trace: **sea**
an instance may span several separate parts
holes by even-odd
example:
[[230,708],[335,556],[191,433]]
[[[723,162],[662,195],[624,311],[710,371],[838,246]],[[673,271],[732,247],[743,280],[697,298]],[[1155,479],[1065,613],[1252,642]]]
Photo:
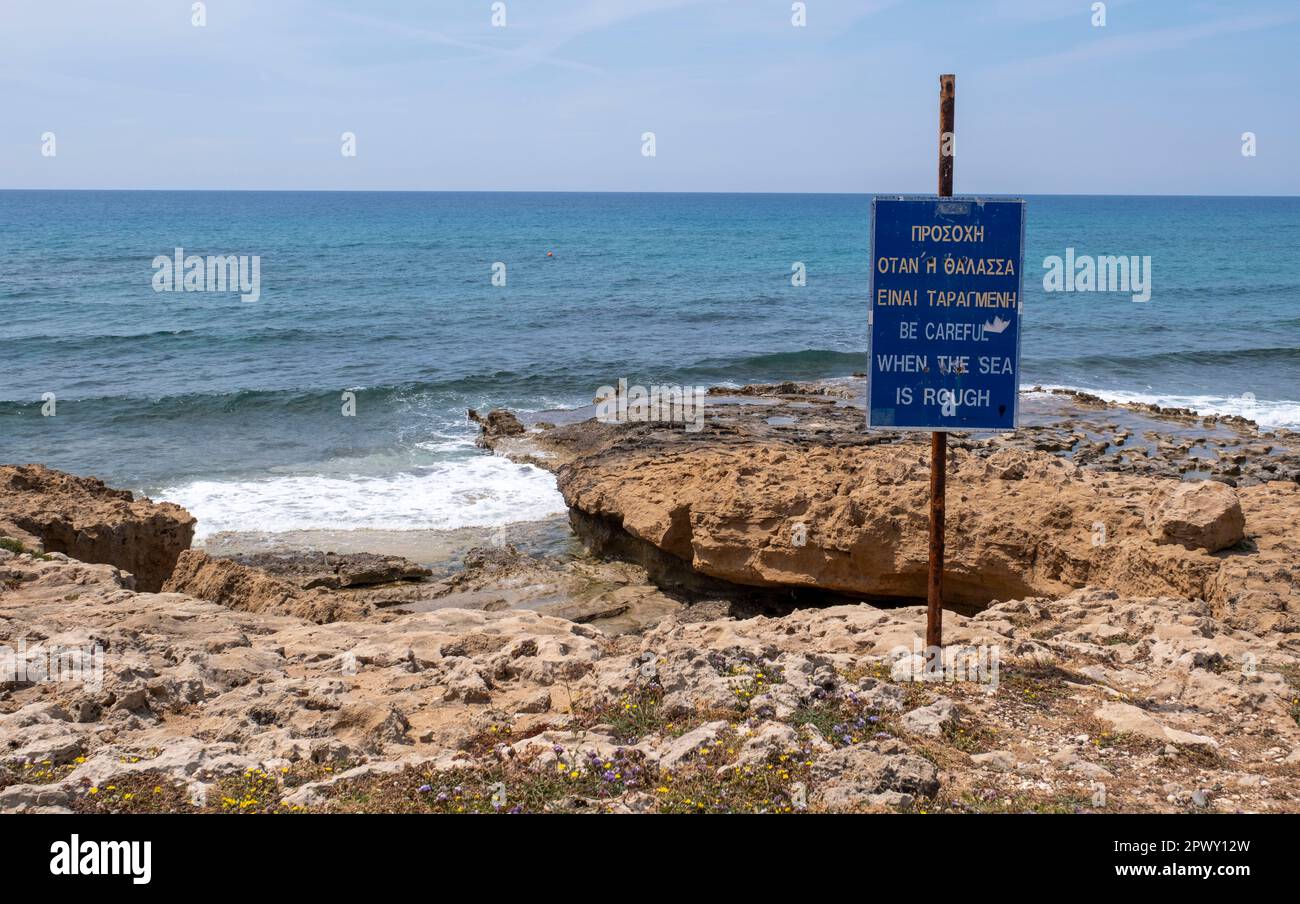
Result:
[[[466,410],[502,406],[532,412],[589,404],[601,386],[616,384],[708,386],[843,377],[865,370],[871,195],[116,191],[0,191],[0,463],[38,462],[185,505],[199,518],[199,539],[227,531],[273,534],[317,530],[444,531],[553,518],[565,508],[549,473],[477,450]],[[1027,197],[1021,387],[1073,387],[1106,397],[1251,416],[1263,426],[1300,429],[1300,197]],[[1123,292],[1046,292],[1045,260],[1072,255],[1149,257],[1151,295],[1144,303]],[[255,302],[234,291],[178,291],[159,276],[178,248],[188,255],[257,256],[259,285]]]

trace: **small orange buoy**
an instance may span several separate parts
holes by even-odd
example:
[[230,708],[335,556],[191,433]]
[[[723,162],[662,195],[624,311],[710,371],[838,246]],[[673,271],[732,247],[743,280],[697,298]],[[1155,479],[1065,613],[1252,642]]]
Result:
[[549,258],[553,258],[554,256],[554,252],[547,251],[547,257]]

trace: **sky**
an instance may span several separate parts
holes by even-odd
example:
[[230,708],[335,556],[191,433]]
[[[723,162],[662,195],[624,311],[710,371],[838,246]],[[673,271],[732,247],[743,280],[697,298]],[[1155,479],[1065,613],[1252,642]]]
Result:
[[[934,192],[938,74],[957,74],[955,189],[958,193],[1300,195],[1300,62],[1300,1],[1109,0],[1101,27],[1089,0],[805,0],[805,26],[795,26],[791,0],[504,0],[505,26],[493,25],[493,0],[208,0],[199,28],[191,0],[0,0],[0,188],[854,192]],[[343,155],[343,132],[354,133],[356,156]],[[1242,155],[1244,132],[1255,134],[1255,156]],[[646,132],[654,132],[654,156],[643,153]]]

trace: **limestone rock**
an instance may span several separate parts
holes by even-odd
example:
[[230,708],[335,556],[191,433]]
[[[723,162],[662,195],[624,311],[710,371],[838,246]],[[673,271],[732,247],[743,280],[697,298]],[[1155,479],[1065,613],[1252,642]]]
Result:
[[190,546],[197,520],[182,508],[170,503],[156,504],[146,499],[135,499],[130,491],[112,489],[96,478],[74,476],[38,465],[14,466],[0,466],[0,537],[10,536],[38,547],[38,551],[61,553],[86,563],[107,563],[132,574],[139,589],[156,592],[170,575],[179,555]]
[[930,704],[905,713],[902,718],[902,725],[909,733],[931,737],[941,737],[946,728],[955,723],[956,717],[955,706],[951,699],[943,697]]
[[[556,478],[580,531],[593,548],[627,554],[629,545],[642,544],[680,563],[694,575],[744,585],[916,598],[926,596],[928,448],[920,446],[758,446],[740,452],[706,446],[672,449],[615,447],[559,466]],[[945,593],[953,602],[982,605],[992,600],[1062,594],[1092,581],[1130,592],[1203,596],[1219,565],[1185,549],[1153,542],[1136,507],[1174,482],[1116,475],[1102,476],[1050,454],[1006,450],[984,457],[959,449],[954,451],[949,480],[962,491],[949,507],[949,556],[945,566]]]
[[[643,762],[649,779],[665,757],[690,783],[735,782],[735,770],[765,773],[769,756],[787,756],[789,781],[774,764],[773,789],[798,801],[793,782],[806,780],[809,810],[908,806],[947,809],[1006,799],[1077,806],[1107,774],[1135,779],[1112,791],[1110,807],[1169,811],[1193,806],[1192,792],[1207,788],[1208,808],[1291,811],[1300,729],[1291,713],[1300,658],[1286,625],[1296,488],[1257,484],[1239,494],[1252,525],[1252,548],[1220,559],[1141,538],[1098,555],[1127,559],[1133,575],[1170,561],[1205,565],[1204,595],[1139,595],[1105,586],[1002,600],[975,614],[944,613],[948,650],[1000,649],[1001,685],[965,678],[918,686],[890,680],[890,665],[925,635],[925,608],[917,605],[828,604],[753,617],[665,618],[643,633],[616,636],[535,611],[444,608],[396,615],[390,608],[351,620],[311,621],[311,609],[288,615],[303,594],[338,594],[293,583],[198,562],[192,574],[210,578],[220,604],[181,593],[142,593],[114,566],[0,552],[0,637],[79,650],[94,644],[104,651],[102,675],[96,680],[6,681],[0,687],[0,810],[51,811],[79,808],[88,789],[147,769],[197,792],[250,767],[272,773],[298,762],[367,767],[346,781],[384,784],[387,773],[430,758],[461,770],[565,767],[572,792],[547,807],[644,812],[671,798],[646,782],[603,804],[585,795],[571,773],[596,758]],[[333,778],[290,798],[314,809],[343,800]],[[537,572],[505,562],[474,577],[484,589]],[[829,741],[813,726],[852,717],[854,729]],[[901,728],[919,731],[916,750],[887,735]],[[1015,488],[1035,479],[1032,468],[1000,482]],[[960,706],[963,736],[942,730]],[[928,802],[941,780],[933,762],[943,763],[944,796]],[[639,701],[645,708],[630,720],[620,704]],[[945,698],[919,708],[907,701],[942,693]],[[1002,748],[966,757],[984,743]]]
[[344,740],[352,739],[365,746],[382,746],[387,743],[405,743],[410,725],[405,715],[391,706],[381,703],[359,702],[342,706],[331,728],[332,733]]
[[163,587],[164,592],[185,593],[233,608],[254,612],[275,612],[294,615],[319,622],[360,618],[369,614],[371,608],[361,601],[322,590],[304,590],[293,584],[274,577],[256,568],[240,564],[232,560],[215,558],[200,550],[188,550],[180,555],[172,574]]
[[1095,711],[1094,715],[1112,726],[1115,731],[1129,733],[1152,740],[1170,743],[1179,746],[1213,750],[1219,746],[1215,740],[1209,737],[1168,727],[1159,722],[1144,710],[1132,705],[1117,702],[1105,703]]
[[[1252,424],[1145,405],[1112,406],[1083,392],[1061,391],[1048,421],[988,439],[958,438],[950,444],[949,481],[960,490],[949,500],[945,594],[953,603],[975,605],[1034,596],[1058,597],[1090,584],[1130,595],[1207,600],[1218,614],[1246,630],[1300,630],[1300,580],[1291,565],[1300,553],[1294,522],[1300,507],[1300,435],[1269,433],[1267,443],[1251,444]],[[720,597],[742,587],[781,591],[783,599],[828,592],[902,598],[925,597],[929,447],[914,434],[862,435],[860,401],[862,384],[856,382],[757,386],[714,393],[732,397],[707,408],[702,432],[664,424],[574,422],[481,441],[501,454],[552,469],[570,507],[570,522],[593,550],[644,564],[662,585]],[[1223,480],[1232,480],[1253,542],[1230,557],[1209,558],[1202,548],[1160,541],[1147,526],[1147,514],[1176,492],[1215,495],[1233,492],[1224,483],[1183,484],[1183,473],[1207,469]],[[1235,517],[1210,521],[1209,548],[1233,541]],[[1015,649],[1046,654],[1040,639],[1021,637]],[[1191,426],[1226,427],[1189,438]],[[1102,436],[1123,437],[1124,445],[1110,448]]]
[[659,760],[660,766],[671,770],[693,755],[703,746],[713,742],[723,730],[728,727],[728,723],[723,721],[712,721],[704,724],[673,740],[661,754]]
[[758,764],[774,753],[778,754],[796,747],[799,739],[798,732],[787,723],[769,721],[763,723],[744,739],[739,750],[735,764],[741,766]]
[[352,553],[341,554],[328,552],[292,551],[278,551],[273,553],[257,553],[230,557],[239,564],[257,569],[282,580],[289,581],[304,590],[322,588],[335,590],[347,588],[369,587],[411,581],[420,581],[432,575],[432,570],[399,556]]
[[540,689],[530,695],[517,705],[517,712],[529,714],[545,713],[550,710],[552,703],[551,693],[545,689]]
[[995,771],[1010,771],[1015,768],[1016,762],[1014,755],[1006,749],[971,755],[971,761],[977,766]]
[[[481,416],[475,409],[470,409],[467,414],[469,420],[479,424],[482,429],[482,436],[491,439],[514,436],[525,433],[525,428],[514,413],[504,409],[493,409],[485,416]],[[487,444],[484,439],[480,437],[480,445]]]
[[845,747],[819,758],[811,769],[816,799],[828,807],[846,809],[861,805],[891,806],[908,803],[915,795],[930,796],[937,792],[940,784],[937,769],[932,762],[912,753],[906,746],[894,739]]
[[1238,494],[1230,487],[1214,480],[1179,484],[1170,492],[1160,495],[1153,503],[1147,514],[1147,523],[1152,535],[1159,543],[1178,544],[1190,550],[1218,551],[1237,545],[1244,537],[1245,520]]

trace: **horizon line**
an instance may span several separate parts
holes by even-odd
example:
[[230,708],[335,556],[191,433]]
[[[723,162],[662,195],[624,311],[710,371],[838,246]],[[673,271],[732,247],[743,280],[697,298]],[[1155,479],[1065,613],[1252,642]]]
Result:
[[[675,195],[832,196],[892,196],[914,194],[925,195],[938,193],[897,191],[715,191],[693,190],[604,190],[540,189],[300,189],[226,188],[19,188],[0,187],[0,193],[15,192],[90,192],[227,193],[375,194],[508,194]],[[1066,197],[1093,198],[1219,198],[1286,199],[1300,198],[1300,194],[1229,194],[1225,193],[1173,194],[1169,193],[1137,194],[1120,193],[1000,192],[966,192],[961,195],[972,197]]]

